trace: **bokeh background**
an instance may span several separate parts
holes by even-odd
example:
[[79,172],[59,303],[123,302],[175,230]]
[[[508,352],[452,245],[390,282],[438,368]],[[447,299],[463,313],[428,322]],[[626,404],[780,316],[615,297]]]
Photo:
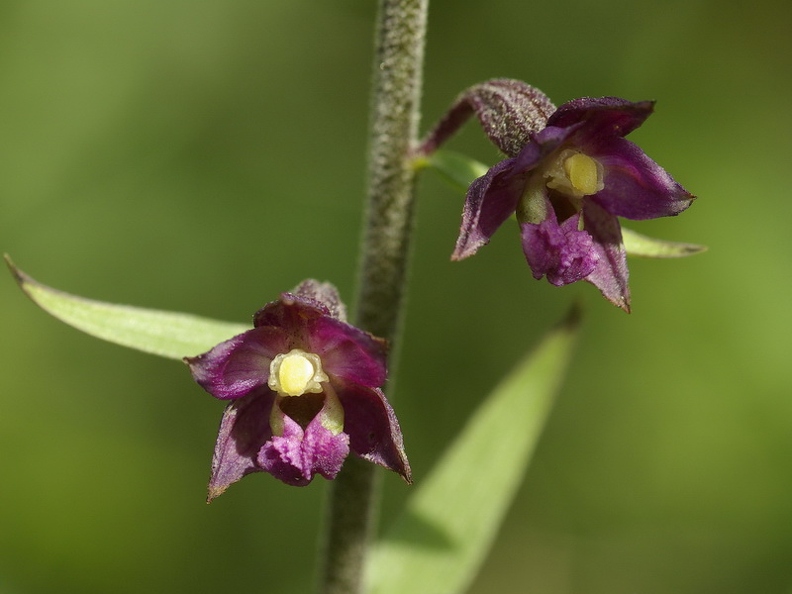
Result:
[[[559,289],[532,279],[521,255],[516,228],[509,224],[471,261],[450,263],[463,197],[432,174],[421,180],[408,308],[394,398],[418,483],[490,388],[575,300],[584,304],[586,319],[575,363],[497,544],[472,589],[472,593],[613,594],[792,593],[792,289],[789,179],[792,142],[792,5],[782,0],[731,1],[521,0],[432,0],[427,50],[424,131],[465,86],[496,76],[520,77],[546,91],[557,104],[585,94],[659,100],[655,115],[631,137],[700,199],[683,216],[631,225],[645,234],[710,245],[707,254],[678,261],[631,260],[633,313],[627,316],[604,301],[589,284]],[[364,177],[367,114],[374,4],[371,0],[113,0],[0,0],[0,249],[42,282],[89,297],[240,321],[307,276],[331,279],[349,301],[354,294]],[[7,275],[0,284],[0,594],[259,591],[286,594],[310,592],[325,482],[292,489],[263,474],[246,478],[209,507],[203,499],[221,404],[196,387],[182,365],[101,343],[54,321],[27,301]],[[491,164],[499,157],[472,124],[451,145]],[[396,478],[386,477],[382,521],[387,526],[410,490]]]

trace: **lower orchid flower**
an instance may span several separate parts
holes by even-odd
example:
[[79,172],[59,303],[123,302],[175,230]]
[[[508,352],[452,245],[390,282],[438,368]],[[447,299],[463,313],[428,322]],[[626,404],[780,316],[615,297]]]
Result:
[[307,485],[317,473],[329,480],[335,478],[349,452],[394,471],[410,483],[411,475],[398,422],[381,389],[386,379],[386,346],[384,341],[346,323],[344,308],[333,285],[306,280],[290,293],[284,293],[279,300],[268,304],[254,316],[254,328],[216,346],[205,354],[185,359],[196,381],[214,397],[231,401],[223,415],[214,454],[209,489],[209,500],[219,495],[232,483],[252,472],[268,472],[285,483],[298,486]]

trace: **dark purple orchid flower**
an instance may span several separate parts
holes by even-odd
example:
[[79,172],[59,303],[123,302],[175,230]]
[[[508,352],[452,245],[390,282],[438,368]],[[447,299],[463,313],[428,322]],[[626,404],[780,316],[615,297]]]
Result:
[[219,495],[232,483],[252,472],[268,472],[285,483],[298,486],[307,485],[317,473],[328,479],[336,476],[350,450],[360,457],[399,473],[408,482],[412,481],[398,420],[380,388],[386,381],[386,346],[384,341],[346,323],[344,307],[335,288],[329,284],[307,279],[291,293],[284,293],[279,300],[268,304],[254,316],[254,328],[218,345],[203,355],[186,359],[197,382],[214,397],[232,401],[224,412],[214,453],[208,500]]
[[497,164],[469,187],[460,233],[452,258],[458,260],[472,255],[487,242],[498,227],[515,212],[521,229],[523,251],[535,278],[546,276],[550,283],[559,286],[585,280],[595,285],[609,301],[629,312],[628,270],[618,217],[638,220],[677,215],[690,205],[694,197],[639,148],[622,137],[639,126],[652,112],[653,102],[632,103],[618,98],[582,98],[564,104],[549,117],[546,127],[535,133],[518,154]]
[[643,123],[653,110],[653,101],[634,103],[618,98],[580,98],[554,109],[541,92],[519,81],[496,79],[473,87],[463,94],[418,150],[428,154],[444,141],[472,114],[476,114],[489,138],[510,157],[492,167],[484,176],[474,181],[468,190],[459,237],[451,259],[459,260],[473,255],[513,213],[521,228],[523,251],[535,278],[546,276],[551,285],[563,286],[583,279],[595,285],[609,301],[629,312],[628,268],[618,217],[638,220],[677,215],[689,206],[695,198],[634,144],[623,138]]

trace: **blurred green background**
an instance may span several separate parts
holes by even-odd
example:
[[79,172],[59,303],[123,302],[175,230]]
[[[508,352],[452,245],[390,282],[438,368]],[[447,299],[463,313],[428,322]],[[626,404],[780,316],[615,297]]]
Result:
[[[432,0],[422,130],[426,129],[464,87],[496,75],[523,79],[543,89],[558,104],[583,94],[659,100],[655,115],[631,137],[700,199],[683,216],[631,225],[649,235],[710,245],[709,253],[680,261],[631,260],[633,313],[627,316],[602,300],[590,284],[559,289],[530,278],[513,225],[507,225],[474,259],[450,263],[463,197],[430,174],[421,181],[410,291],[395,398],[417,482],[488,390],[576,299],[583,302],[587,315],[576,361],[507,523],[472,592],[575,594],[792,593],[792,292],[789,175],[792,144],[792,4],[781,0],[554,1]],[[333,280],[347,300],[353,299],[362,202],[374,1],[0,0],[0,248],[40,281],[86,296],[239,321],[307,276]],[[0,346],[3,365],[0,411],[0,594],[254,591],[293,594],[310,591],[325,481],[297,490],[262,474],[249,477],[207,508],[203,498],[221,405],[198,388],[181,365],[92,340],[46,316],[24,298],[8,275],[0,283]],[[492,164],[499,157],[472,124],[450,146]],[[410,488],[388,476],[382,522],[388,525]]]

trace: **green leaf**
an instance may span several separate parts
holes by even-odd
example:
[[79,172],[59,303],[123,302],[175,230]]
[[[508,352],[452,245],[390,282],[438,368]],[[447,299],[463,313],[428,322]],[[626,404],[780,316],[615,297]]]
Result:
[[625,248],[628,254],[634,256],[657,258],[675,258],[689,256],[706,251],[708,247],[700,245],[667,241],[653,238],[643,235],[622,227],[622,235]]
[[500,525],[518,489],[571,356],[577,332],[578,316],[573,312],[564,324],[549,334],[535,351],[525,358],[477,410],[430,474],[411,496],[402,515],[374,551],[369,568],[368,577],[372,594],[459,594],[468,587],[488,552]]
[[100,302],[69,294],[41,284],[17,268],[6,254],[5,259],[20,288],[40,307],[61,321],[97,338],[159,356],[176,359],[201,354],[221,342],[249,329],[249,326],[209,319],[182,313],[146,309],[130,306]]
[[438,172],[448,181],[466,191],[471,183],[476,179],[484,175],[489,170],[487,166],[464,155],[455,152],[443,150],[438,150],[431,155],[423,159],[419,162],[418,166],[430,168]]

